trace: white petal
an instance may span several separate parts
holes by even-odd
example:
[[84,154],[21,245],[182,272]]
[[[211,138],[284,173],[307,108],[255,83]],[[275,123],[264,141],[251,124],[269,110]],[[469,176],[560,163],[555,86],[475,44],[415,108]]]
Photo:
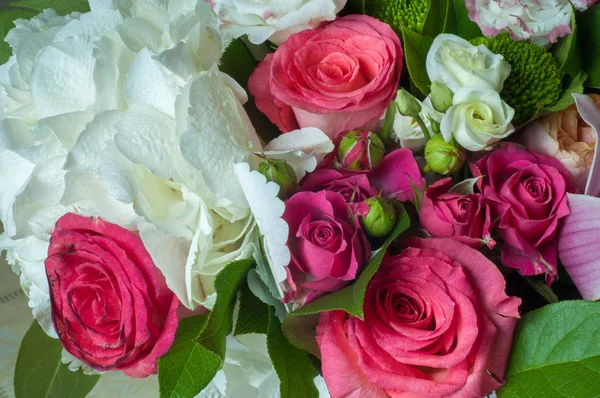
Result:
[[239,206],[248,206],[233,170],[234,163],[244,160],[249,154],[255,134],[253,128],[246,122],[247,115],[231,89],[225,84],[218,73],[212,72],[201,72],[199,77],[193,82],[190,91],[190,105],[188,127],[181,139],[181,151],[186,160],[201,172],[208,186],[217,196],[228,198],[235,204]]
[[97,114],[94,118],[93,121],[89,123],[79,137],[73,149],[68,155],[67,161],[64,169],[76,172],[83,172],[96,173],[100,164],[101,154],[108,143],[116,133],[114,126],[119,120],[119,112],[115,111],[108,111]]
[[35,165],[22,157],[11,151],[5,151],[0,153],[0,186],[3,188],[0,191],[0,211],[1,219],[5,229],[10,236],[15,236],[17,232],[13,210],[14,203],[18,195],[23,192],[30,180],[35,168]]
[[54,137],[65,151],[71,150],[74,146],[79,136],[84,130],[89,122],[93,120],[94,116],[93,109],[90,107],[83,111],[61,114],[39,120],[31,129],[31,133],[34,138],[39,141],[47,140],[50,137]]
[[146,48],[152,51],[158,52],[162,45],[162,32],[149,22],[139,18],[130,18],[125,18],[123,25],[119,25],[117,29],[124,43],[132,52],[137,53]]
[[82,111],[94,103],[96,91],[93,75],[95,61],[93,57],[93,45],[89,39],[78,36],[67,39],[62,42],[55,43],[42,49],[37,56],[31,79],[31,90],[33,101],[38,119],[70,112]]
[[235,171],[260,231],[264,238],[264,248],[276,282],[283,282],[286,278],[285,268],[289,263],[291,259],[289,251],[286,245],[289,231],[287,223],[281,217],[285,209],[284,203],[277,196],[280,187],[272,182],[268,182],[263,175],[255,171],[251,171],[247,163],[240,163],[235,165]]
[[100,37],[111,31],[123,22],[121,15],[117,10],[106,9],[82,14],[79,19],[76,19],[69,22],[56,34],[54,41],[61,41],[74,36],[79,36]]
[[327,135],[317,128],[303,128],[282,135],[271,141],[265,148],[264,154],[270,158],[285,160],[289,164],[294,168],[298,181],[302,179],[306,173],[314,171],[316,167],[323,159],[326,155],[334,150],[335,146]]

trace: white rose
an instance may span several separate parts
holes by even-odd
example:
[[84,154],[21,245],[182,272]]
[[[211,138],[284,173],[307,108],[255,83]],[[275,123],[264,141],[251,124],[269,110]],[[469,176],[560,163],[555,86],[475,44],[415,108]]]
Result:
[[334,20],[337,13],[344,7],[346,0],[212,0],[209,1],[222,23],[221,28],[224,33],[234,38],[247,34],[250,41],[256,44],[261,44],[268,39],[279,46],[292,34],[304,30],[313,28],[323,21],[328,20]]
[[440,34],[435,39],[426,57],[426,69],[431,81],[438,81],[445,84],[451,91],[455,92],[465,86],[487,85],[499,93],[502,89],[504,81],[510,73],[511,67],[509,63],[504,60],[502,56],[493,53],[483,45],[475,46],[460,37],[450,34]]
[[[393,128],[393,136],[399,143],[402,148],[407,148],[414,152],[417,152],[423,149],[427,142],[421,128],[415,120],[408,116],[403,116],[397,111],[395,116]],[[444,114],[436,111],[432,106],[430,98],[428,97],[421,103],[422,109],[420,116],[431,134],[431,120],[440,123]]]
[[448,143],[453,135],[457,142],[466,149],[472,151],[478,151],[484,149],[488,149],[489,145],[502,139],[514,132],[514,126],[510,123],[514,115],[514,110],[503,101],[497,92],[487,87],[470,86],[459,89],[454,95],[453,104],[448,110],[442,120],[440,128],[444,138]]
[[[470,17],[480,28],[485,36],[495,36],[503,32],[508,32],[513,40],[530,40],[537,45],[545,45],[549,43],[555,43],[559,38],[572,33],[570,25],[573,10],[568,0],[501,0],[497,1],[481,0],[472,0],[466,2]],[[578,9],[585,9],[591,4],[590,0],[572,1]]]

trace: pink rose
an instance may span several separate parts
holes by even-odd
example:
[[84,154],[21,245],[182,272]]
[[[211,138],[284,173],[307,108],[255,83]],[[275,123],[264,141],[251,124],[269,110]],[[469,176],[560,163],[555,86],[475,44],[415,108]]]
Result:
[[289,226],[289,235],[287,245],[291,254],[291,261],[287,268],[288,276],[287,280],[290,288],[285,301],[303,305],[329,292],[337,290],[356,278],[359,271],[370,257],[370,246],[357,219],[350,218],[347,204],[341,194],[329,191],[314,192],[299,192],[285,202],[285,211],[282,217]]
[[523,275],[545,274],[549,286],[557,277],[557,243],[556,234],[559,220],[569,214],[566,195],[569,184],[569,175],[565,168],[557,160],[534,153],[516,144],[507,144],[498,147],[495,151],[487,155],[471,167],[474,176],[482,176],[478,184],[492,211],[492,217],[501,219],[498,226],[500,236],[505,240],[500,259],[505,266],[517,269]]
[[390,27],[376,19],[365,15],[349,15],[321,25],[317,28],[293,34],[274,54],[268,56],[254,71],[249,81],[249,91],[255,98],[257,107],[285,133],[300,127],[318,127],[336,142],[343,133],[359,128],[378,125],[379,119],[396,93],[402,68],[402,49],[398,37]]
[[467,194],[450,191],[452,187],[452,178],[446,178],[436,182],[425,191],[419,215],[420,226],[434,237],[455,239],[474,248],[478,248],[485,244],[491,249],[496,245],[490,234],[491,218],[489,207],[481,194]]
[[130,377],[144,377],[157,372],[157,359],[168,351],[173,341],[178,324],[177,311],[179,300],[169,289],[137,235],[117,225],[95,218],[84,217],[70,213],[59,219],[52,234],[45,266],[50,288],[53,322],[61,343],[67,351],[87,365],[99,371],[121,370]]
[[429,238],[409,240],[407,248],[400,255],[387,258],[367,288],[364,304],[364,320],[339,311],[322,313],[317,331],[317,340],[321,353],[323,375],[332,398],[439,397],[467,398],[482,397],[501,386],[511,346],[512,336],[519,312],[520,299],[505,295],[505,280],[495,265],[475,249],[454,240]]

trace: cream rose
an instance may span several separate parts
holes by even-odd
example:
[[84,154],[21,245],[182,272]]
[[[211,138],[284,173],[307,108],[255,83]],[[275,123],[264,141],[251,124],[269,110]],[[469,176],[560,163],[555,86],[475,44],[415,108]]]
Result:
[[[593,129],[579,115],[576,105],[573,105],[563,111],[542,117],[526,127],[520,136],[519,142],[534,152],[552,157],[560,161],[569,172],[573,185],[580,193],[584,191],[590,167],[594,157],[594,150],[597,138]],[[590,93],[589,97],[594,101],[596,107],[600,109],[600,95]]]
[[460,89],[454,94],[453,103],[442,120],[440,127],[442,135],[448,143],[453,135],[457,142],[466,149],[472,151],[477,151],[488,148],[490,144],[498,141],[514,132],[514,126],[510,123],[514,115],[514,110],[503,101],[497,92],[488,87],[478,86],[468,86]]
[[440,34],[435,39],[427,55],[426,64],[427,72],[431,81],[438,81],[443,83],[454,92],[465,86],[487,85],[499,93],[502,89],[504,81],[509,75],[511,68],[510,64],[504,60],[502,56],[493,53],[483,45],[475,46],[460,37],[450,34]]

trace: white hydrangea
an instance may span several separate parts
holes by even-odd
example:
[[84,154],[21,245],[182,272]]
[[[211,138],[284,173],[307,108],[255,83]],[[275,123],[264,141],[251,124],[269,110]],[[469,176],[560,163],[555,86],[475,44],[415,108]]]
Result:
[[[514,40],[529,40],[538,45],[545,45],[549,43],[554,43],[560,38],[572,32],[570,24],[573,13],[573,8],[569,0],[466,0],[466,5],[469,11],[469,16],[472,21],[476,22],[485,36],[494,36],[507,31]],[[583,9],[589,5],[590,1],[578,1],[574,3]]]
[[[91,0],[91,12],[60,17],[49,9],[30,21],[19,20],[9,36],[14,55],[0,69],[0,219],[5,227],[0,243],[30,299],[30,306],[47,333],[53,335],[44,260],[55,221],[67,212],[99,217],[137,231],[171,288],[186,307],[193,309],[200,305],[211,308],[215,298],[213,283],[216,274],[230,261],[253,256],[258,240],[255,235],[260,231],[275,281],[285,280],[284,266],[290,261],[285,244],[287,225],[280,220],[284,204],[276,197],[278,187],[254,171],[259,159],[253,152],[264,151],[243,107],[248,95],[234,80],[216,68],[225,44],[215,29],[219,23],[207,3],[184,0]],[[317,159],[334,149],[329,139],[317,129],[307,129],[275,141],[263,153],[288,160],[297,170],[299,178],[316,167]]]
[[260,44],[268,40],[278,45],[282,44],[291,34],[314,27],[326,20],[330,21],[335,19],[336,14],[345,6],[347,0],[205,0],[212,5],[221,22],[221,29],[225,35],[234,38],[246,35],[253,44]]

